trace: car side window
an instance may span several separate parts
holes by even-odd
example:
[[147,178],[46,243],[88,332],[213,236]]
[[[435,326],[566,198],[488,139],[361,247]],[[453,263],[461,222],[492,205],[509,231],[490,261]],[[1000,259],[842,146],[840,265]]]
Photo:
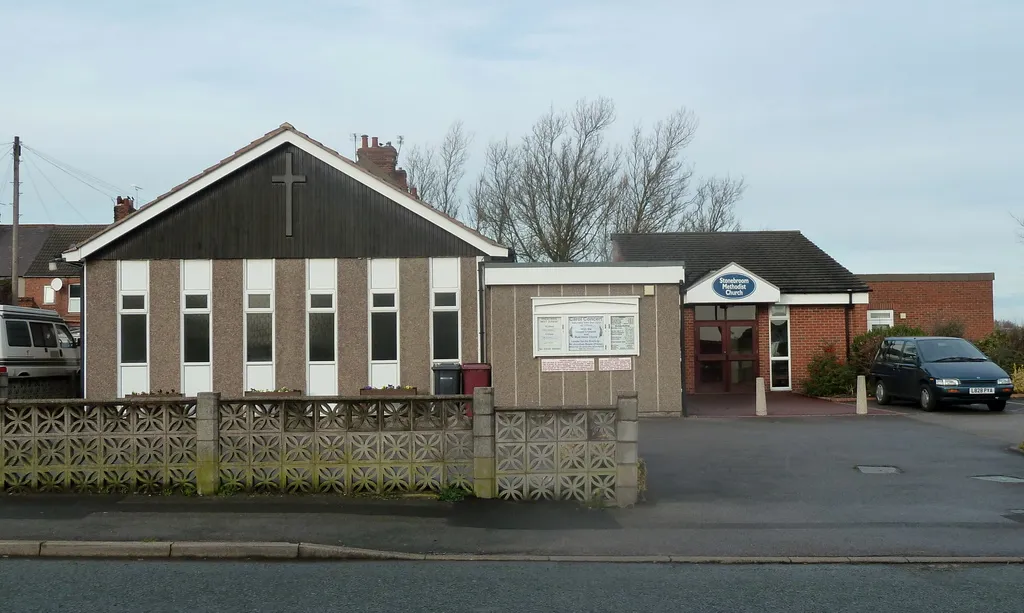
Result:
[[879,348],[874,361],[885,363],[887,359],[889,348],[891,341],[883,340]]
[[902,363],[913,365],[917,363],[918,354],[916,342],[910,341],[906,341],[903,348],[902,357]]
[[890,363],[900,363],[901,361],[904,342],[902,341],[892,341],[890,345],[886,361]]
[[57,337],[59,345],[62,349],[66,349],[75,348],[74,340],[69,330],[64,325],[57,325],[56,328]]
[[28,323],[24,321],[14,320],[5,320],[7,343],[9,347],[31,347],[32,345]]
[[57,339],[54,331],[53,324],[38,322],[31,322],[30,326],[32,337],[34,347],[54,348],[58,347]]

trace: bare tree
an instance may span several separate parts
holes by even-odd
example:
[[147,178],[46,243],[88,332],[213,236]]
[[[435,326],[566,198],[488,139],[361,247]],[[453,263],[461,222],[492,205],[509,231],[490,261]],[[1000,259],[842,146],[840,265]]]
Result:
[[459,187],[465,173],[465,167],[468,160],[468,150],[472,137],[464,128],[463,124],[461,120],[452,123],[439,147],[430,145],[412,146],[404,162],[410,185],[415,186],[421,199],[437,209],[456,218],[461,211]]
[[1019,217],[1015,215],[1013,215],[1014,220],[1022,227],[1018,233],[1018,238],[1024,243],[1024,216]]
[[698,123],[693,114],[685,109],[679,109],[667,118],[655,124],[650,134],[645,134],[638,124],[634,129],[630,145],[625,157],[624,169],[613,221],[613,231],[624,233],[649,233],[677,226],[686,207],[686,197],[692,172],[687,165],[683,155],[685,149],[693,139]]
[[519,245],[522,241],[518,234],[513,207],[519,168],[518,150],[506,140],[490,143],[486,152],[484,168],[476,183],[470,190],[469,198],[471,222],[476,229],[502,244],[512,246]]
[[710,177],[701,182],[686,207],[686,211],[679,224],[679,230],[693,232],[715,232],[736,231],[740,229],[740,224],[735,211],[735,206],[741,198],[746,188],[745,182],[742,178],[734,179],[727,177]]

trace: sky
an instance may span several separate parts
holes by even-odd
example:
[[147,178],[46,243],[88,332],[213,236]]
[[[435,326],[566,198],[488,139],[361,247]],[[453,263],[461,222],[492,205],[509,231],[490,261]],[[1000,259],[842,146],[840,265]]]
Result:
[[[995,316],[1024,322],[1024,246],[1012,214],[1024,217],[1024,84],[1019,63],[1024,56],[1024,3],[1017,0],[780,0],[618,1],[596,0],[367,0],[123,1],[119,0],[0,2],[0,28],[9,34],[0,101],[0,221],[10,223],[10,157],[2,157],[14,135],[46,156],[118,187],[146,202],[285,122],[352,157],[354,132],[409,144],[438,142],[451,122],[461,119],[474,136],[467,185],[478,170],[488,141],[522,135],[548,108],[570,108],[579,98],[611,97],[618,113],[611,137],[623,141],[635,123],[648,125],[683,106],[695,113],[701,124],[687,154],[697,174],[743,176],[749,187],[737,210],[745,229],[799,229],[854,273],[915,272],[995,272]],[[106,223],[112,219],[112,194],[79,182],[29,151],[23,164],[22,223]]]

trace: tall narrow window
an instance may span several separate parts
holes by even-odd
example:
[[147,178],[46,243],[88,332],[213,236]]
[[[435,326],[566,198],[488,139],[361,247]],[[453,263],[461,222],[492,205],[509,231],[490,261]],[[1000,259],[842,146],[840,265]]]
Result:
[[273,260],[245,260],[244,330],[245,374],[245,389],[275,389],[274,348],[274,312],[275,302],[274,287],[275,277]]
[[336,316],[337,282],[338,277],[336,259],[308,259],[306,268],[307,288],[307,395],[330,396],[337,395],[338,378],[337,361]]
[[181,262],[182,356],[182,391],[188,395],[212,390],[212,262],[208,260],[184,260]]
[[399,384],[399,316],[398,259],[372,259],[369,264],[369,281],[370,373],[370,385],[376,387]]
[[68,309],[69,313],[81,313],[81,284],[69,284],[68,289],[69,294]]
[[138,392],[149,392],[149,324],[148,319],[149,261],[119,261],[118,266],[118,335],[119,395],[123,396]]
[[56,293],[54,289],[49,285],[43,285],[43,304],[50,305],[55,304]]
[[789,310],[787,305],[772,305],[770,312],[770,362],[771,378],[770,389],[775,390],[791,390]]
[[460,361],[460,301],[459,297],[460,265],[459,258],[432,258],[430,271],[431,291],[431,330],[432,358],[434,362]]

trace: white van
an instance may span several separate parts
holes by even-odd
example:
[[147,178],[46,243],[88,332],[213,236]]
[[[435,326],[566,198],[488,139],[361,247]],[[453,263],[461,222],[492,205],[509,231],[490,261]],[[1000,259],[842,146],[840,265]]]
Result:
[[10,378],[73,376],[80,373],[81,365],[79,343],[72,335],[63,319],[52,310],[4,305],[0,305],[0,334],[2,338],[0,345],[0,373],[6,372]]

